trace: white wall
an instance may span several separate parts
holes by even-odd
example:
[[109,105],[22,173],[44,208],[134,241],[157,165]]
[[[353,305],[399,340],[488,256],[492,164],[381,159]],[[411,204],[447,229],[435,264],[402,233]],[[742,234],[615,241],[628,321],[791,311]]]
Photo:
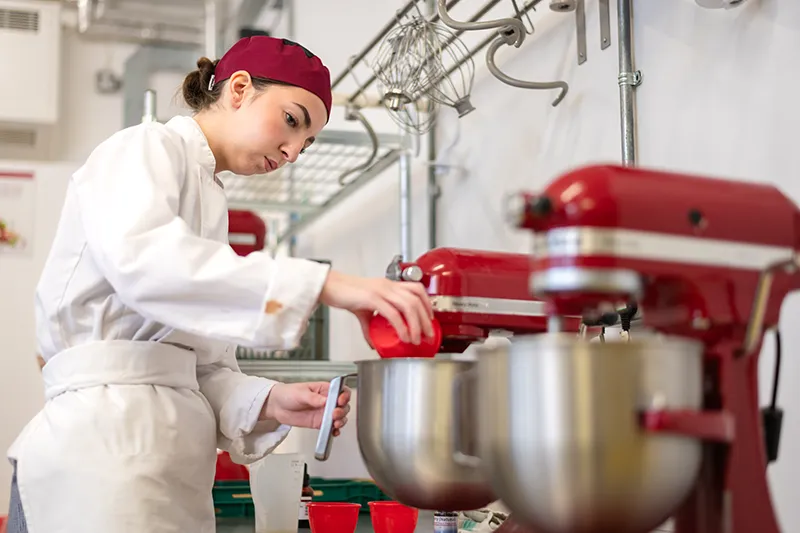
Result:
[[[703,11],[691,0],[637,1],[635,11],[636,61],[645,81],[638,91],[640,164],[685,171],[776,183],[800,203],[800,186],[792,180],[800,163],[800,152],[792,146],[800,109],[795,97],[800,81],[796,52],[800,45],[800,4],[793,0],[752,0],[736,11]],[[573,17],[549,12],[545,4],[532,17],[537,30],[519,50],[502,50],[498,65],[512,76],[540,81],[560,78],[570,82],[570,92],[560,107],[550,107],[555,91],[529,91],[508,87],[487,74],[482,56],[476,58],[477,75],[472,100],[477,110],[460,121],[446,112],[438,138],[442,148],[458,141],[441,159],[465,169],[442,176],[443,196],[440,205],[439,245],[526,252],[530,238],[505,226],[500,200],[508,192],[539,187],[570,167],[590,162],[619,160],[619,124],[615,25],[612,48],[600,51],[597,0],[587,0],[589,61],[577,67]],[[394,168],[302,234],[298,254],[332,259],[336,268],[356,274],[382,276],[388,260],[399,251],[397,182]],[[30,274],[19,273],[19,267],[0,265],[0,282],[14,289],[0,301],[0,318],[5,318],[0,343],[0,392],[19,386],[36,393],[4,399],[0,447],[6,446],[40,402],[34,360],[29,296],[40,264],[33,259]],[[91,75],[107,61],[106,46],[86,45],[69,36],[65,53],[66,99],[61,158],[79,162],[97,142],[122,125],[120,97],[93,95]],[[398,0],[340,0],[336,2],[301,2],[295,38],[323,57],[335,75],[402,3]],[[800,370],[792,348],[800,344],[800,330],[790,327],[800,312],[800,298],[791,298],[782,310],[786,359],[782,371],[781,405],[787,410],[779,463],[771,467],[769,475],[784,531],[800,530],[800,510],[791,503],[799,496],[791,481],[800,474],[800,458],[792,452],[800,447],[800,391],[790,385]],[[358,477],[366,475],[357,450],[353,423],[336,444],[330,461],[310,464],[311,475]],[[344,313],[332,313],[332,357],[348,361],[374,357],[365,346],[355,320]],[[419,159],[414,166],[413,255],[425,252],[427,229],[424,218],[426,168]],[[283,448],[311,452],[315,432],[297,430]],[[767,348],[763,357],[761,381],[765,398],[771,378],[772,349]],[[131,47],[113,47],[112,62],[119,67]],[[480,3],[474,0],[452,14],[464,20]],[[0,465],[0,501],[6,498],[7,467]],[[508,15],[511,3],[503,2],[494,15]],[[381,130],[391,130],[387,117],[377,116]],[[331,128],[343,127],[341,118],[333,118]],[[465,36],[470,44],[487,34]],[[351,79],[341,89],[353,88]],[[60,183],[54,175],[54,192]]]
[[[6,451],[21,428],[33,417],[43,404],[43,387],[36,359],[35,330],[33,312],[33,294],[38,275],[43,266],[49,250],[49,244],[53,239],[66,189],[66,176],[75,169],[72,165],[64,164],[30,165],[23,163],[0,160],[1,171],[35,172],[34,236],[28,240],[32,245],[30,253],[23,256],[0,255],[0,448],[4,459]],[[7,461],[0,459],[0,514],[4,514],[8,499],[11,470]]]

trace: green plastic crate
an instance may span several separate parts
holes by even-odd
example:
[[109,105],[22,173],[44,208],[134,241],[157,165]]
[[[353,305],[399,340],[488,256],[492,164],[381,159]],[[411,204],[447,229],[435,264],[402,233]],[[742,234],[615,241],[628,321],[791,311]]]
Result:
[[371,480],[362,480],[327,478],[317,478],[311,477],[310,484],[314,491],[313,502],[345,502],[361,504],[360,513],[369,513],[368,501],[385,501],[391,499]]
[[255,516],[254,507],[249,482],[233,481],[219,481],[214,484],[212,491],[216,518],[251,518]]
[[[388,496],[379,489],[372,480],[361,480],[311,477],[309,482],[314,491],[313,502],[345,502],[361,504],[360,513],[369,513],[368,502],[391,500]],[[220,518],[238,518],[254,516],[254,508],[249,483],[240,481],[217,481],[212,490],[216,516]]]

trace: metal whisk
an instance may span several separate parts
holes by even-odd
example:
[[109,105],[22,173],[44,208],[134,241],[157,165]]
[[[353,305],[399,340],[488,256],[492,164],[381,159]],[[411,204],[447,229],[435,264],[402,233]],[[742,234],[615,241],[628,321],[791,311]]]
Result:
[[420,13],[406,21],[400,21],[379,46],[372,68],[383,89],[383,102],[395,122],[407,130],[425,134],[433,124],[436,108],[440,105],[454,107],[460,118],[474,110],[469,98],[474,78],[474,64],[465,45],[447,28],[428,21]]

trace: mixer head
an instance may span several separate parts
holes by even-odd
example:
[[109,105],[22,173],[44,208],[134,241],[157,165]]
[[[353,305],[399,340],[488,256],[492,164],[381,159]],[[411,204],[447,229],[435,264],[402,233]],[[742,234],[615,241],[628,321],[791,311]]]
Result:
[[[437,248],[422,255],[414,261],[403,261],[397,256],[387,268],[386,275],[389,279],[422,282],[430,296],[435,316],[442,328],[442,343],[440,352],[451,353],[463,352],[472,343],[486,339],[492,332],[502,331],[514,334],[546,332],[548,328],[548,314],[545,308],[545,303],[530,296],[528,289],[528,277],[530,270],[530,259],[527,255],[452,248]],[[561,322],[565,330],[577,332],[581,323],[579,317],[568,317]]]
[[512,225],[534,231],[534,252],[530,280],[531,294],[547,302],[550,312],[565,315],[596,315],[636,302],[642,310],[645,325],[670,333],[713,339],[723,335],[743,336],[750,316],[759,300],[755,298],[759,288],[767,303],[761,306],[761,326],[775,325],[783,298],[793,285],[791,277],[776,274],[769,284],[764,284],[765,273],[774,271],[774,265],[794,264],[796,250],[800,249],[800,215],[793,203],[774,186],[723,180],[621,166],[588,166],[567,173],[553,181],[539,194],[522,193],[511,198],[508,206]]

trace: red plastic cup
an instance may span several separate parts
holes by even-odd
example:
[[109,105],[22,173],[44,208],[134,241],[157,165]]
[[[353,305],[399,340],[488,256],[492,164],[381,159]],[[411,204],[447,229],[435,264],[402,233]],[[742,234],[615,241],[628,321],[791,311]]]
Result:
[[407,506],[395,501],[372,501],[368,503],[370,510],[372,526],[375,533],[413,533],[416,528],[418,520],[418,509]]
[[338,502],[310,502],[307,506],[309,522],[312,533],[354,533],[357,526],[361,504],[356,503]]
[[422,334],[421,343],[417,345],[401,341],[396,330],[386,318],[377,314],[372,317],[369,326],[369,338],[380,357],[385,358],[415,357],[432,358],[438,353],[442,340],[442,332],[440,323],[434,318],[432,322],[434,338],[427,338]]

